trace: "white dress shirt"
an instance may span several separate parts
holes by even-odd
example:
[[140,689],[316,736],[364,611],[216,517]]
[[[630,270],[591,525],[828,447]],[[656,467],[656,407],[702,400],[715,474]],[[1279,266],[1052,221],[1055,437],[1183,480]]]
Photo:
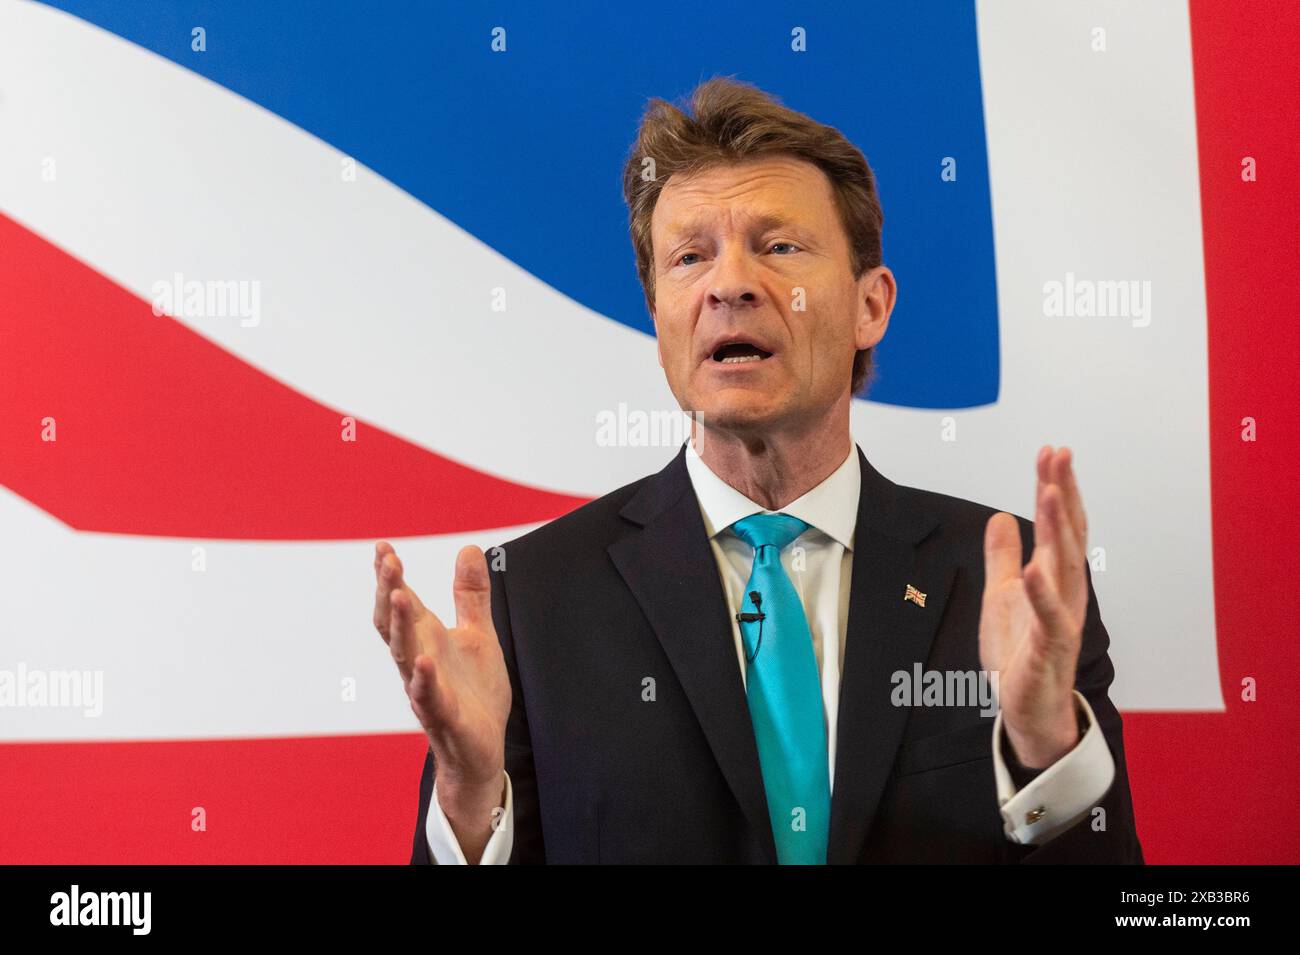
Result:
[[[833,792],[840,679],[843,665],[851,583],[853,547],[861,482],[856,444],[841,465],[821,483],[779,511],[811,525],[781,552],[781,561],[801,600],[810,629],[821,683],[828,734],[828,768]],[[1002,717],[1000,708],[993,724],[993,760],[998,799],[1007,837],[1016,843],[1041,844],[1073,825],[1102,798],[1113,780],[1114,764],[1108,745],[1085,698],[1075,690],[1075,698],[1089,725],[1078,744],[1018,792],[1000,752]],[[712,472],[688,441],[685,460],[725,591],[742,682],[746,674],[744,644],[735,614],[742,609],[742,593],[752,570],[753,548],[729,529],[734,522],[756,513],[775,514],[752,501]],[[465,864],[466,860],[437,801],[436,780],[425,827],[431,858],[438,864]],[[504,808],[479,864],[505,864],[513,846],[513,799],[508,773]]]

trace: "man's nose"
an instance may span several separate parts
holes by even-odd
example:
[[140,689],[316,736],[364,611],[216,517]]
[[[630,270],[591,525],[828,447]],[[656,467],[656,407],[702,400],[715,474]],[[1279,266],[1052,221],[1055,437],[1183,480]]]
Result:
[[708,296],[710,307],[725,306],[731,308],[752,307],[760,303],[760,287],[755,276],[755,267],[748,250],[733,244],[719,255],[710,282]]

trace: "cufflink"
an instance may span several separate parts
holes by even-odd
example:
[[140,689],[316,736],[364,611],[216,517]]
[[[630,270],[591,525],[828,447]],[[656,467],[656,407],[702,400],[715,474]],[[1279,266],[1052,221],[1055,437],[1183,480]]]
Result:
[[1047,810],[1045,806],[1040,806],[1027,812],[1025,817],[1026,825],[1033,825],[1047,815]]

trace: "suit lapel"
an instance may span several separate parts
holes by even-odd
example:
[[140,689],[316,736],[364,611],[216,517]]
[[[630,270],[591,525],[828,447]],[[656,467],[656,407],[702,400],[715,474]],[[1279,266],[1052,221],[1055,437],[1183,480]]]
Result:
[[662,471],[650,478],[619,513],[642,528],[610,545],[608,552],[660,641],[687,696],[723,774],[771,863],[778,861],[765,800],[759,759],[740,671],[724,591],[686,466],[684,445],[674,460]]
[[[912,670],[913,663],[926,661],[955,576],[956,563],[949,550],[918,547],[939,523],[937,517],[918,508],[916,496],[904,501],[904,490],[878,473],[858,449],[862,478],[853,551],[852,578],[840,697],[828,857],[829,864],[857,862],[903,735],[908,710],[891,704],[891,673]],[[904,599],[908,584],[925,594],[924,608]]]

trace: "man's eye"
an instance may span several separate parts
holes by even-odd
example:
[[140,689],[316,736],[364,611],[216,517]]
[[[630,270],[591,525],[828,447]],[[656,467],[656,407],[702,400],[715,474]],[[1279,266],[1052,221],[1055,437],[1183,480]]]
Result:
[[773,251],[782,246],[790,248],[793,251],[797,251],[798,247],[789,242],[778,242],[771,245],[770,251]]
[[685,261],[688,257],[693,256],[697,256],[699,253],[685,253],[678,258],[678,264],[692,264]]

